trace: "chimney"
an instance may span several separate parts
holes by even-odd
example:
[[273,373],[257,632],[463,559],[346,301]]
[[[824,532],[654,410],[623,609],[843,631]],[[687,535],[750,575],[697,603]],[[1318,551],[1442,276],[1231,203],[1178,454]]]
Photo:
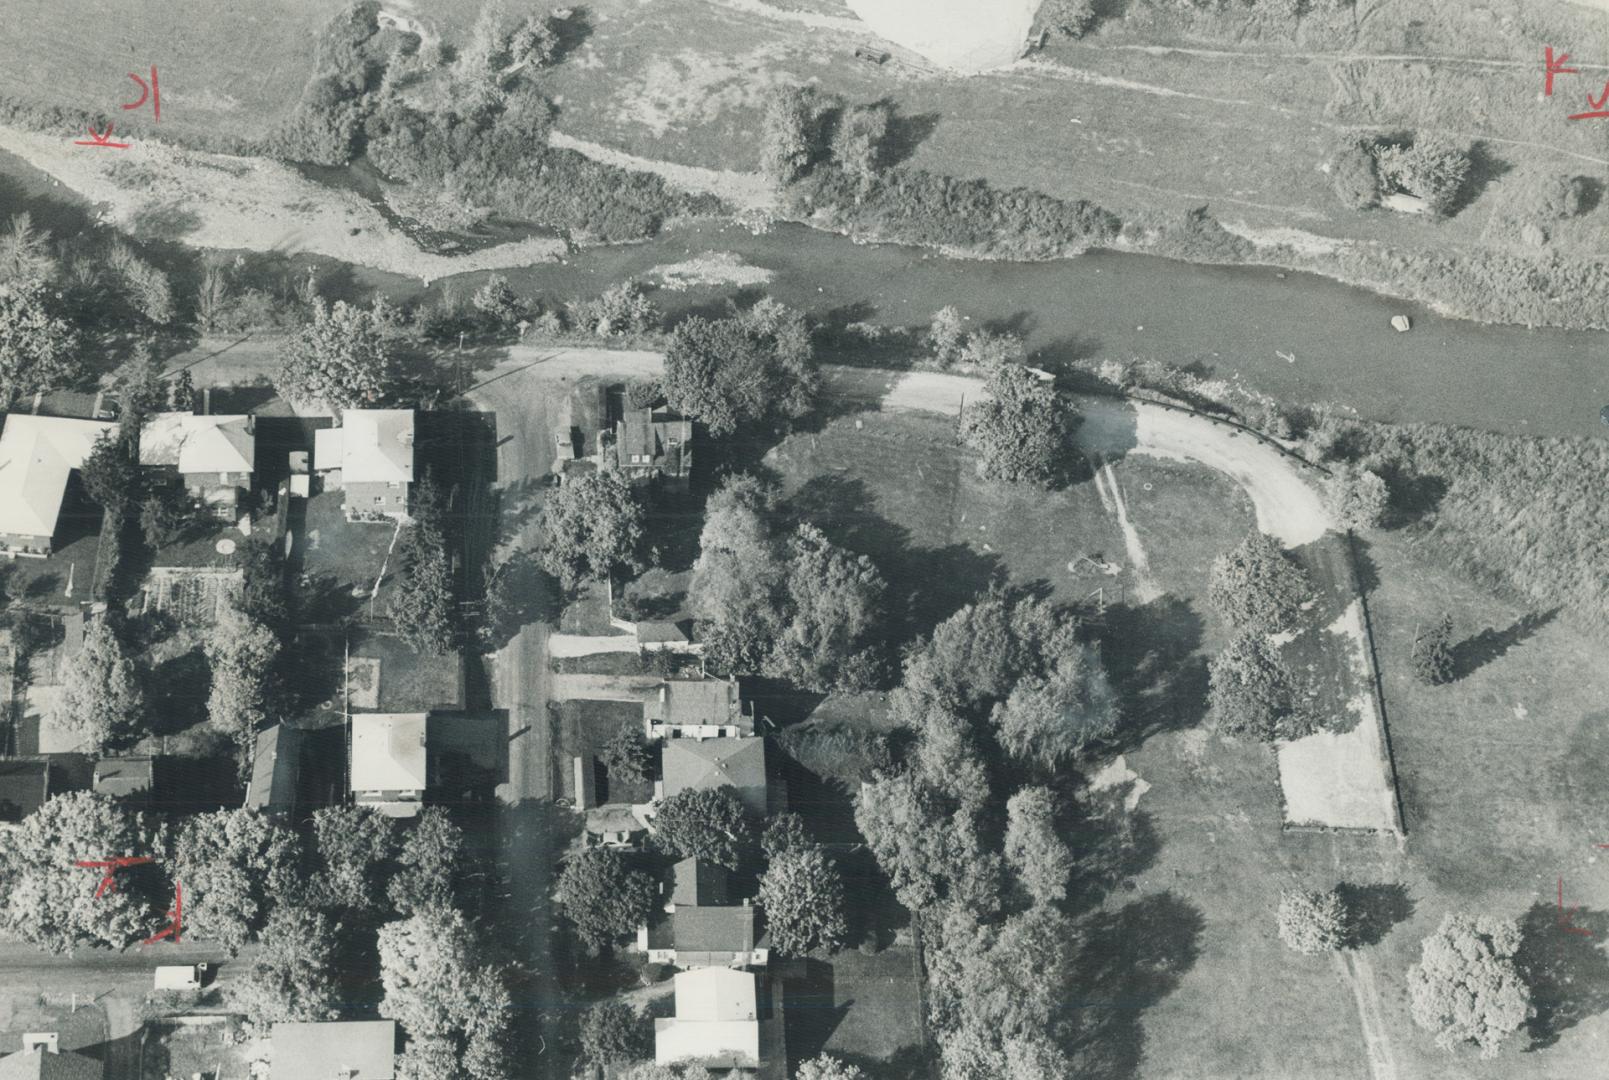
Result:
[[211,386],[203,387],[201,415],[208,416],[212,415],[211,402]]

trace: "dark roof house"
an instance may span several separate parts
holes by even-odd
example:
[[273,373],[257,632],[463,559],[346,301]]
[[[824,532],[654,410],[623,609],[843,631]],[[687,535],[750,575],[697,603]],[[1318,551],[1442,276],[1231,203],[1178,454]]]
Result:
[[759,736],[703,739],[679,738],[665,740],[662,757],[662,796],[668,799],[684,791],[732,787],[746,808],[757,817],[764,818],[785,808],[781,786],[769,784],[764,739]]
[[693,426],[691,422],[673,413],[645,408],[627,410],[615,426],[615,447],[618,467],[630,477],[648,479],[657,476],[678,487],[685,487],[691,474]]
[[289,815],[295,812],[301,761],[302,731],[279,724],[258,733],[244,807],[276,815]]
[[102,1080],[103,1070],[100,1061],[69,1051],[60,1053],[41,1046],[28,1050],[10,1054],[0,1059],[0,1080]]
[[133,802],[147,802],[151,798],[154,775],[154,760],[148,756],[140,757],[106,758],[99,759],[94,765],[92,783],[93,790],[97,793]]
[[43,759],[17,759],[0,761],[0,825],[16,825],[43,805],[48,797],[49,777],[49,762]]
[[728,903],[728,871],[720,865],[696,858],[687,858],[675,864],[670,903],[676,907],[706,905],[720,905]]

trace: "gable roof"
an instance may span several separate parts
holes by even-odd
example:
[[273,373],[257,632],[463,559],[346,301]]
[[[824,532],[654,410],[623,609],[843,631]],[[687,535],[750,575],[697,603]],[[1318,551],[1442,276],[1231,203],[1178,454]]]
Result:
[[45,537],[53,536],[70,472],[81,467],[101,433],[113,431],[115,425],[108,422],[15,414],[7,416],[0,437],[0,533]]
[[674,979],[675,1014],[678,1019],[692,1021],[758,1020],[758,980],[755,973],[725,968],[705,968],[677,974]]
[[148,417],[141,428],[140,460],[143,465],[175,465],[180,473],[253,472],[255,463],[255,437],[251,429],[251,417],[244,415],[199,415],[183,412],[165,412]]
[[396,1073],[396,1025],[393,1020],[379,1021],[311,1022],[279,1022],[272,1025],[270,1077],[275,1080],[343,1080],[350,1075],[355,1080],[394,1080]]
[[13,1053],[0,1059],[0,1080],[101,1080],[103,1073],[101,1062],[73,1052],[52,1052],[42,1048],[30,1051]]
[[693,437],[692,422],[668,412],[655,413],[651,408],[626,410],[616,425],[616,452],[619,463],[626,468],[655,466],[672,475],[681,474],[685,450]]
[[358,713],[351,716],[351,758],[350,769],[351,791],[422,791],[427,787],[426,713]]
[[49,764],[46,759],[14,759],[0,761],[0,823],[17,823],[40,808],[48,798]]
[[727,903],[728,891],[728,878],[726,869],[720,865],[696,858],[686,858],[675,864],[673,871],[674,877],[671,901],[679,907],[683,905],[717,905]]
[[250,777],[244,807],[272,813],[293,811],[295,805],[302,738],[300,730],[277,724],[257,734]]
[[93,768],[92,785],[95,792],[113,797],[126,797],[149,793],[153,786],[154,764],[152,757],[104,758],[97,760]]
[[753,952],[757,943],[757,910],[751,905],[731,906],[678,906],[672,916],[672,929],[674,944],[679,960],[685,953],[717,955]]
[[731,723],[739,708],[738,686],[735,679],[704,678],[700,679],[671,679],[661,684],[655,694],[647,700],[648,717],[669,724],[705,724],[722,725]]
[[415,413],[411,410],[370,410],[348,409],[343,414],[343,426],[338,429],[322,429],[315,434],[315,466],[321,469],[342,468],[342,483],[411,483],[414,478]]
[[717,1063],[722,1066],[757,1065],[760,1060],[760,1030],[758,1008],[758,979],[753,973],[712,966],[675,975],[675,1016],[655,1021],[656,1061],[662,1065],[689,1059]]
[[750,812],[763,816],[767,813],[767,779],[765,759],[765,740],[761,737],[730,737],[705,739],[671,739],[665,743],[662,756],[663,794],[667,798],[687,790],[701,790],[732,786]]

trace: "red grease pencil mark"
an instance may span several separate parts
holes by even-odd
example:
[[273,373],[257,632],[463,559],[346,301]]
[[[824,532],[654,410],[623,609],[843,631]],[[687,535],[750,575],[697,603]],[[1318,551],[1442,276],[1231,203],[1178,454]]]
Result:
[[151,857],[119,857],[103,861],[83,860],[75,861],[74,865],[89,868],[103,868],[107,870],[94,894],[97,899],[108,891],[116,891],[114,876],[117,870],[135,865],[153,862]]
[[75,140],[74,145],[91,146],[124,149],[128,148],[130,144],[110,141],[114,126],[109,122],[104,133],[97,132],[92,126],[89,130],[90,140]]
[[175,882],[175,899],[174,906],[166,913],[171,921],[168,927],[149,938],[145,939],[144,944],[151,944],[170,936],[175,943],[179,943],[182,923],[182,883]]
[[1544,96],[1551,97],[1553,93],[1554,77],[1559,74],[1573,74],[1578,73],[1578,69],[1563,67],[1569,60],[1569,53],[1563,53],[1555,58],[1554,49],[1548,45],[1545,49],[1545,85]]
[[160,121],[160,93],[156,66],[152,65],[150,69],[150,80],[149,84],[137,74],[129,73],[128,77],[135,81],[141,88],[142,92],[139,100],[131,104],[123,104],[122,109],[127,110],[136,109],[144,105],[148,98],[152,100],[154,116],[154,120]]

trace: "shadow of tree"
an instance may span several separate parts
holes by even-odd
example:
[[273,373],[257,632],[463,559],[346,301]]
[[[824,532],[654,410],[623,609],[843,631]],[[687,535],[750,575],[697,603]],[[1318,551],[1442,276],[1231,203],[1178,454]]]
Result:
[[1124,723],[1114,741],[1116,751],[1136,746],[1155,733],[1192,727],[1203,721],[1207,708],[1207,658],[1197,653],[1202,641],[1204,621],[1187,599],[1168,595],[1140,605],[1120,604],[1108,606],[1097,633],[1105,665],[1123,704]]
[[1415,909],[1415,903],[1409,895],[1407,886],[1402,883],[1361,884],[1342,882],[1335,887],[1348,915],[1348,945],[1353,948],[1372,946],[1380,943],[1393,927],[1411,917]]
[[1077,865],[1065,905],[1068,914],[1076,914],[1096,908],[1116,889],[1134,889],[1133,879],[1154,863],[1161,847],[1161,841],[1148,813],[1143,811],[1126,812],[1121,803],[1124,791],[1114,790],[1091,795],[1074,803],[1070,826],[1065,833]]
[[1568,924],[1591,934],[1572,933],[1560,925],[1560,912],[1555,905],[1538,900],[1520,920],[1522,939],[1515,962],[1526,984],[1531,988],[1536,1014],[1530,1022],[1531,1052],[1556,1044],[1562,1032],[1609,1008],[1609,958],[1600,947],[1609,933],[1609,912],[1574,909]]
[[1117,910],[1096,912],[1082,921],[1083,944],[1074,962],[1071,984],[1081,988],[1086,998],[1075,1006],[1079,1031],[1071,1048],[1076,1075],[1115,1080],[1136,1076],[1143,1055],[1144,1033],[1141,1023],[1142,1013],[1172,992],[1197,959],[1204,920],[1198,908],[1169,891],[1141,898]]
[[940,115],[936,113],[924,113],[909,115],[901,115],[890,99],[885,98],[878,103],[890,105],[891,113],[888,128],[880,150],[880,166],[886,169],[900,164],[910,158],[918,147],[934,132],[940,122]]
[[149,727],[152,734],[161,735],[175,734],[205,721],[207,717],[207,704],[211,683],[210,667],[201,651],[197,649],[159,663],[153,670],[150,684],[154,692],[148,707]]
[[201,225],[201,217],[194,211],[186,208],[177,201],[148,203],[131,213],[127,229],[135,238],[143,241],[156,240],[176,240],[197,230]]
[[1555,607],[1547,611],[1528,613],[1503,630],[1489,628],[1472,637],[1458,643],[1452,649],[1453,679],[1462,679],[1504,655],[1512,648],[1522,643],[1555,619],[1560,609]]
[[522,548],[512,552],[495,568],[487,588],[487,619],[483,632],[483,645],[489,652],[502,648],[524,627],[536,623],[556,623],[562,609],[562,591],[557,580],[540,567],[535,552]]

